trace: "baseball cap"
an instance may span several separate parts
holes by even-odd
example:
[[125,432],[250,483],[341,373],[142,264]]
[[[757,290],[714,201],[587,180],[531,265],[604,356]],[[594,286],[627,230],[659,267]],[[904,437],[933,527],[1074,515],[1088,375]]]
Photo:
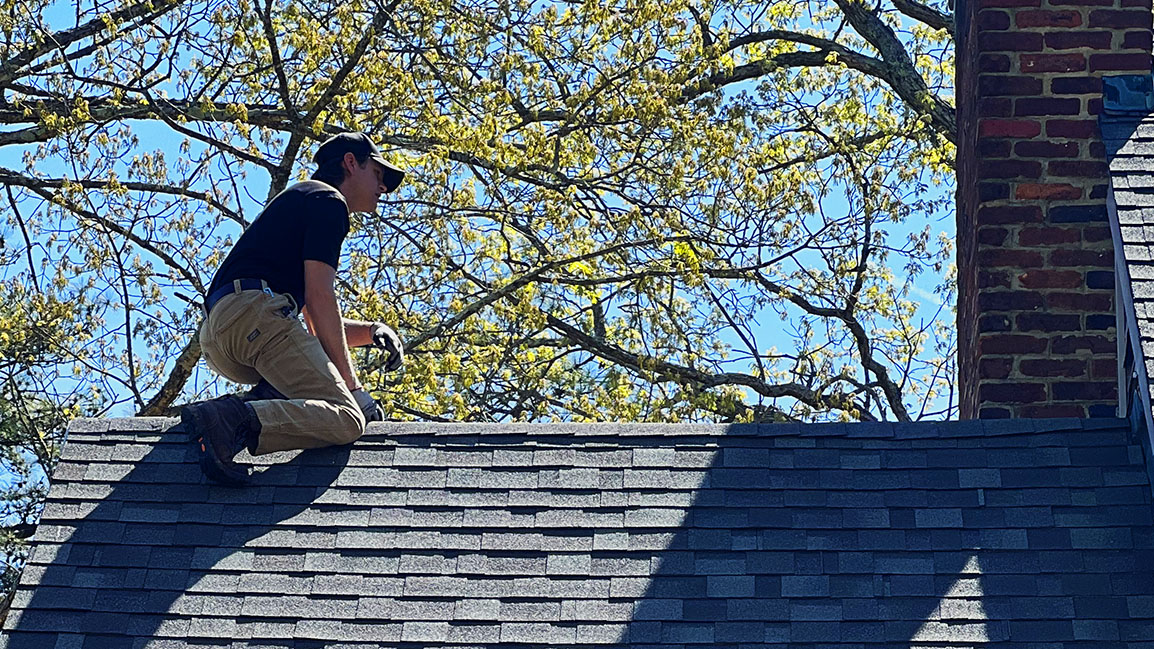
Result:
[[351,152],[360,159],[366,156],[378,164],[383,168],[383,181],[389,192],[394,191],[401,183],[405,175],[404,171],[385,160],[377,147],[367,135],[357,132],[345,132],[334,136],[322,143],[314,157],[314,162],[319,166],[343,157],[345,153]]

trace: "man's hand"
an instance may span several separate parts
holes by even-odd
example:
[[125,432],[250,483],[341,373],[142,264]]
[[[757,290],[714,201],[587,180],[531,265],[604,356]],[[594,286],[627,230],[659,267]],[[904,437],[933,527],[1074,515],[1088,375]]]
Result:
[[378,421],[383,421],[383,412],[375,399],[364,389],[360,388],[351,392],[365,417],[366,423]]
[[389,353],[384,367],[385,371],[394,371],[402,366],[404,359],[404,347],[395,331],[383,323],[373,323],[372,331],[373,344]]

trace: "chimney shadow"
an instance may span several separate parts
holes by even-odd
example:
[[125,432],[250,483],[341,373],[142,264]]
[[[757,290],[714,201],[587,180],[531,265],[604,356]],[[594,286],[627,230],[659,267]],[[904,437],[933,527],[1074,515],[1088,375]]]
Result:
[[[637,648],[680,646],[746,647],[767,645],[797,647],[868,646],[970,646],[1010,642],[1032,646],[1065,641],[1125,641],[1126,598],[1118,594],[1138,592],[1139,555],[1151,556],[1150,513],[1076,506],[1124,493],[1110,490],[1106,471],[1130,468],[1123,433],[1114,433],[1115,449],[1060,448],[1063,436],[1036,436],[1029,424],[1021,426],[1022,436],[983,436],[980,421],[907,424],[736,425],[712,440],[718,446],[679,528],[664,548],[648,554],[654,566],[619,644]],[[1105,459],[1106,467],[1071,467],[1073,453]],[[1150,502],[1142,487],[1121,487],[1135,503]],[[1109,529],[1130,515],[1142,531]],[[1078,493],[1068,487],[1074,475],[1093,486]],[[707,450],[705,438],[677,450]],[[959,436],[939,437],[941,427]]]

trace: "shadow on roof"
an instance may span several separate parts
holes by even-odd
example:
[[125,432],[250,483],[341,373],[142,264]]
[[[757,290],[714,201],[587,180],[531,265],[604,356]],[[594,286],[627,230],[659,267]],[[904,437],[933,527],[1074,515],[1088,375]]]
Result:
[[974,646],[993,641],[1004,647],[1073,647],[1086,642],[1141,643],[1154,634],[1154,542],[1148,482],[1136,444],[1121,420],[893,425],[740,426],[576,425],[380,425],[354,446],[271,458],[248,490],[205,486],[183,435],[169,428],[173,420],[113,420],[74,427],[3,642],[8,647],[233,647],[598,646]]

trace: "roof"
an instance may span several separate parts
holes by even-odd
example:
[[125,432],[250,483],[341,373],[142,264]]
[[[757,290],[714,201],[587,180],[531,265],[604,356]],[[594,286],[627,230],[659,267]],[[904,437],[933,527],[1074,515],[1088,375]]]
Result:
[[1116,249],[1116,270],[1121,273],[1122,296],[1118,300],[1120,307],[1130,298],[1133,305],[1132,320],[1123,326],[1136,329],[1118,334],[1135,337],[1130,354],[1124,361],[1128,364],[1138,363],[1145,369],[1143,385],[1131,388],[1143,390],[1148,409],[1152,387],[1148,377],[1154,377],[1154,172],[1154,117],[1151,112],[1154,95],[1151,76],[1147,75],[1122,75],[1104,78],[1104,109],[1099,121],[1109,166],[1112,201],[1108,205]]
[[74,421],[1,644],[5,647],[286,647],[704,646],[875,647],[894,644],[999,642],[1003,647],[1147,647],[1154,636],[1154,523],[1142,449],[1125,420],[1001,420],[906,424],[734,425],[585,424],[581,425],[372,424],[367,435],[350,447],[266,456],[251,488],[231,489],[205,484],[174,419],[118,419]]

